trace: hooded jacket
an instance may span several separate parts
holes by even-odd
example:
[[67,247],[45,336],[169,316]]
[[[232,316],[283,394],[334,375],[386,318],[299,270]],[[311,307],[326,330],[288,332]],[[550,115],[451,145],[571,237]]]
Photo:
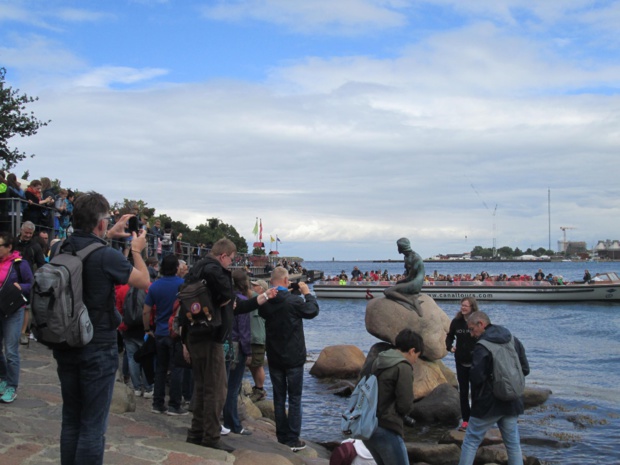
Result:
[[414,398],[413,391],[413,367],[404,357],[401,352],[395,349],[389,349],[379,354],[372,367],[372,372],[378,379],[378,395],[377,416],[379,425],[404,437],[403,417],[412,411]]
[[[492,376],[493,370],[493,359],[491,354],[482,344],[476,344],[473,353],[473,359],[470,374],[470,380],[472,388],[472,401],[471,416],[478,418],[497,416],[515,416],[523,413],[524,409],[523,398],[512,401],[503,401],[496,398],[493,394]],[[511,334],[505,327],[489,324],[480,338],[497,344],[506,344],[510,342]],[[514,343],[524,376],[528,375],[530,371],[524,348],[515,336]]]
[[456,348],[454,355],[456,363],[467,366],[471,364],[472,360],[472,354],[477,340],[471,336],[468,329],[466,320],[461,314],[461,317],[455,317],[451,322],[449,331],[446,338],[446,350],[451,351],[455,338],[456,340]]
[[276,296],[259,307],[259,315],[265,320],[266,338],[266,350],[269,365],[284,369],[302,366],[306,361],[306,349],[303,325],[303,319],[313,319],[319,314],[319,307],[315,298],[312,294],[307,294],[303,297],[291,294],[288,290],[279,289]]

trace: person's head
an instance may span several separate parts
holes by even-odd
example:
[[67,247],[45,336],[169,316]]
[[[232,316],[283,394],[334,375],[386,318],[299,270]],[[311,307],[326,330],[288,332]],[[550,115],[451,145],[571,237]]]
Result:
[[11,173],[7,175],[7,181],[8,185],[14,188],[19,189],[21,188],[20,184],[17,180],[17,178],[15,174]]
[[63,188],[62,187],[59,191],[59,194],[60,198],[64,199],[67,198],[68,194],[68,190]]
[[470,296],[468,296],[461,299],[460,306],[460,310],[456,317],[461,318],[469,318],[471,313],[479,311],[479,307],[475,298]]
[[47,231],[43,230],[41,230],[38,235],[39,238],[44,242],[46,246],[49,244],[49,235]]
[[30,182],[29,187],[30,188],[36,191],[41,192],[42,188],[42,184],[40,180],[36,179]]
[[109,203],[104,196],[94,191],[90,191],[82,194],[75,200],[73,214],[73,227],[87,233],[93,233],[99,237],[103,237],[108,228],[110,207]]
[[28,241],[32,239],[35,229],[35,224],[30,221],[26,221],[21,225],[20,234],[20,239],[23,241]]
[[269,286],[266,281],[260,279],[258,280],[252,280],[251,283],[253,290],[259,294],[264,292],[268,290]]
[[281,286],[287,288],[289,287],[289,273],[287,269],[282,266],[278,266],[272,271],[271,278],[271,282],[272,286]]
[[42,190],[50,189],[51,187],[51,180],[47,177],[42,177],[41,180],[41,184]]
[[151,267],[155,269],[158,269],[159,265],[158,259],[155,257],[150,257],[146,260],[145,264],[146,262],[147,267]]
[[225,268],[229,268],[231,265],[237,250],[235,244],[231,240],[226,238],[222,238],[215,242],[211,250],[210,254]]
[[182,278],[184,278],[188,271],[189,270],[186,261],[182,260],[177,261],[179,262],[178,269],[176,275]]
[[401,238],[397,241],[397,245],[399,253],[402,253],[407,252],[412,250],[411,248],[410,241],[406,238]]
[[75,196],[75,194],[71,189],[67,190],[67,199],[70,199],[68,200],[73,201]]
[[485,312],[479,311],[471,314],[467,321],[468,330],[473,337],[478,338],[484,333],[487,326],[491,324],[489,316]]
[[422,336],[412,330],[407,328],[400,331],[395,339],[394,345],[396,349],[400,351],[407,360],[412,364],[416,362],[419,357],[423,355],[424,349],[424,344]]
[[235,290],[245,296],[250,296],[250,285],[249,278],[245,270],[241,269],[237,269],[232,272],[233,286]]
[[157,219],[154,224],[157,228],[161,228],[161,220]]
[[12,253],[13,249],[13,239],[12,235],[8,232],[0,232],[0,261],[3,260]]
[[178,258],[174,255],[170,254],[165,256],[162,261],[160,272],[162,276],[172,276],[176,275],[179,267],[179,262]]

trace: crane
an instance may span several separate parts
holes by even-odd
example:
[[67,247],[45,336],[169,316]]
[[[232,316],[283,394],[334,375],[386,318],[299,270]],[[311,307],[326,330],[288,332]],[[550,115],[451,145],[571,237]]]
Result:
[[565,226],[561,226],[560,228],[563,232],[563,241],[562,248],[561,252],[566,252],[568,243],[567,244],[566,230],[571,230],[576,229],[575,227]]

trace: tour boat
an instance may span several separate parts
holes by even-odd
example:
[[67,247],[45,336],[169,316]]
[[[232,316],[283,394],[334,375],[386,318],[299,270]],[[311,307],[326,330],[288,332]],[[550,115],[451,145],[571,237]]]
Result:
[[[440,281],[425,284],[422,288],[421,292],[428,295],[437,301],[442,300],[459,300],[465,297],[474,297],[480,301],[517,301],[521,302],[582,301],[601,301],[620,302],[620,277],[614,272],[608,272],[597,275],[590,283],[573,283],[566,285],[552,285],[547,282],[525,281],[504,281],[498,282],[486,281],[481,284],[473,281],[462,281],[455,283]],[[317,281],[313,286],[314,293],[319,298],[360,299],[369,299],[382,297],[386,288],[393,286],[394,282],[385,281],[369,282],[349,282],[342,284],[337,281]]]

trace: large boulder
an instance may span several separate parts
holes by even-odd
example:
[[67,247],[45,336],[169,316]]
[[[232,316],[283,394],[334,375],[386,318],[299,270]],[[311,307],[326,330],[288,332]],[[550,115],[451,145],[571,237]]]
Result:
[[366,358],[363,352],[357,347],[353,345],[337,345],[327,347],[322,350],[317,360],[310,370],[310,374],[318,378],[330,378],[349,379],[358,377]]
[[415,403],[413,411],[411,415],[418,421],[425,423],[438,423],[452,427],[458,425],[461,415],[458,391],[454,387],[447,383],[443,383],[438,386],[429,394],[421,400]]
[[367,305],[365,318],[366,328],[369,333],[379,339],[393,344],[396,336],[402,329],[409,328],[423,336],[425,348],[423,357],[428,360],[441,360],[447,353],[445,341],[451,321],[447,314],[440,308],[430,296],[423,294],[419,294],[418,300],[421,316],[417,312],[409,310],[395,301],[382,297],[370,300]]

